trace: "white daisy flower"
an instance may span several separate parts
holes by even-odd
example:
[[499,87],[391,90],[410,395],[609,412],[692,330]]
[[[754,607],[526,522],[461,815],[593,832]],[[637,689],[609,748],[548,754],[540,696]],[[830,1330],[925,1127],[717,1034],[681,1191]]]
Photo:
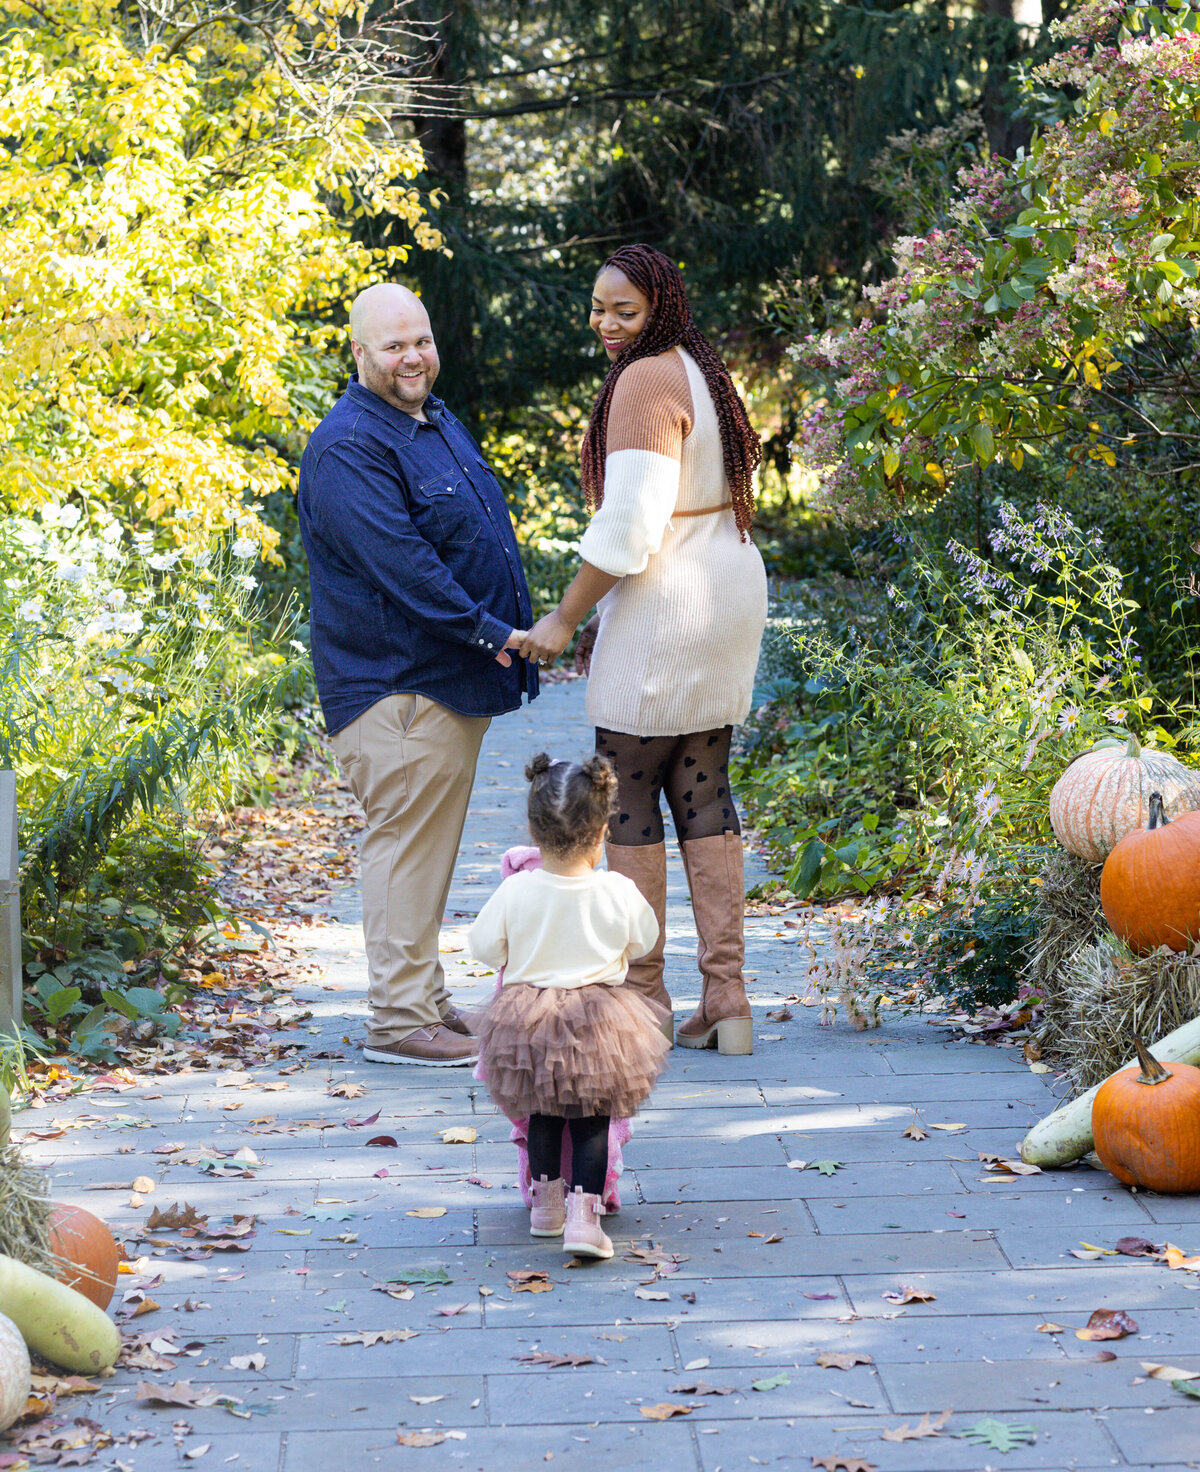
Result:
[[251,537],[246,536],[236,539],[233,543],[231,549],[233,556],[240,559],[249,559],[258,556],[259,546],[257,540]]

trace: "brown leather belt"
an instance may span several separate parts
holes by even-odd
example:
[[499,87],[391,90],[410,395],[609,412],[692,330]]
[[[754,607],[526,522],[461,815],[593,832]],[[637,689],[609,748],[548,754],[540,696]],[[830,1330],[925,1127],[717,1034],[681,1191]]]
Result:
[[733,503],[731,499],[714,506],[689,510],[675,510],[672,514],[672,519],[679,517],[691,517],[702,516],[716,513],[732,507]]

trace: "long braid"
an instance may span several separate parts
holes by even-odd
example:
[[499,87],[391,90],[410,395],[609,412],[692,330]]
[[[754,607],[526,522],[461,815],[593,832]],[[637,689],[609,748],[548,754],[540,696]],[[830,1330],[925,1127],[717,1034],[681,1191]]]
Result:
[[582,450],[582,481],[588,508],[594,511],[602,503],[608,417],[615,385],[622,371],[632,362],[680,347],[687,349],[699,368],[711,395],[719,426],[725,470],[738,529],[745,540],[754,519],[754,474],[761,461],[761,445],[722,358],[693,322],[682,274],[669,258],[646,244],[621,246],[600,269],[617,268],[648,298],[651,307],[644,329],[614,360],[597,394]]

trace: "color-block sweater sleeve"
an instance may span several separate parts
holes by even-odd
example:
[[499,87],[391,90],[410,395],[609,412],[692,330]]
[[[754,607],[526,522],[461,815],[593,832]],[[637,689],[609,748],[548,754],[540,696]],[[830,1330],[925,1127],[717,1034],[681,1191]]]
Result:
[[693,408],[686,370],[678,353],[674,349],[658,356],[635,361],[619,375],[608,414],[603,500],[581,540],[582,559],[612,576],[620,577],[643,572],[651,556],[659,550],[678,496],[683,441],[692,430]]

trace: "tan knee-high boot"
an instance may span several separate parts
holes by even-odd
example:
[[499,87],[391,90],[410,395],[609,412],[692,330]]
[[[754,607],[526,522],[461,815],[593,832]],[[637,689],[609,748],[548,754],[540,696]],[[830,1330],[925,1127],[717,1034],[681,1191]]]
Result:
[[727,833],[682,842],[680,846],[692,898],[694,919],[698,936],[698,964],[703,977],[702,1000],[695,1013],[676,1029],[676,1043],[689,1048],[718,1048],[722,1054],[750,1054],[753,1050],[752,1018],[743,979],[745,887],[743,842],[738,834]]
[[658,940],[650,952],[630,963],[625,983],[665,1013],[661,1023],[664,1036],[673,1041],[674,1024],[671,998],[663,981],[666,908],[666,846],[661,842],[657,844],[632,846],[605,843],[607,868],[632,880],[654,911],[659,927]]

